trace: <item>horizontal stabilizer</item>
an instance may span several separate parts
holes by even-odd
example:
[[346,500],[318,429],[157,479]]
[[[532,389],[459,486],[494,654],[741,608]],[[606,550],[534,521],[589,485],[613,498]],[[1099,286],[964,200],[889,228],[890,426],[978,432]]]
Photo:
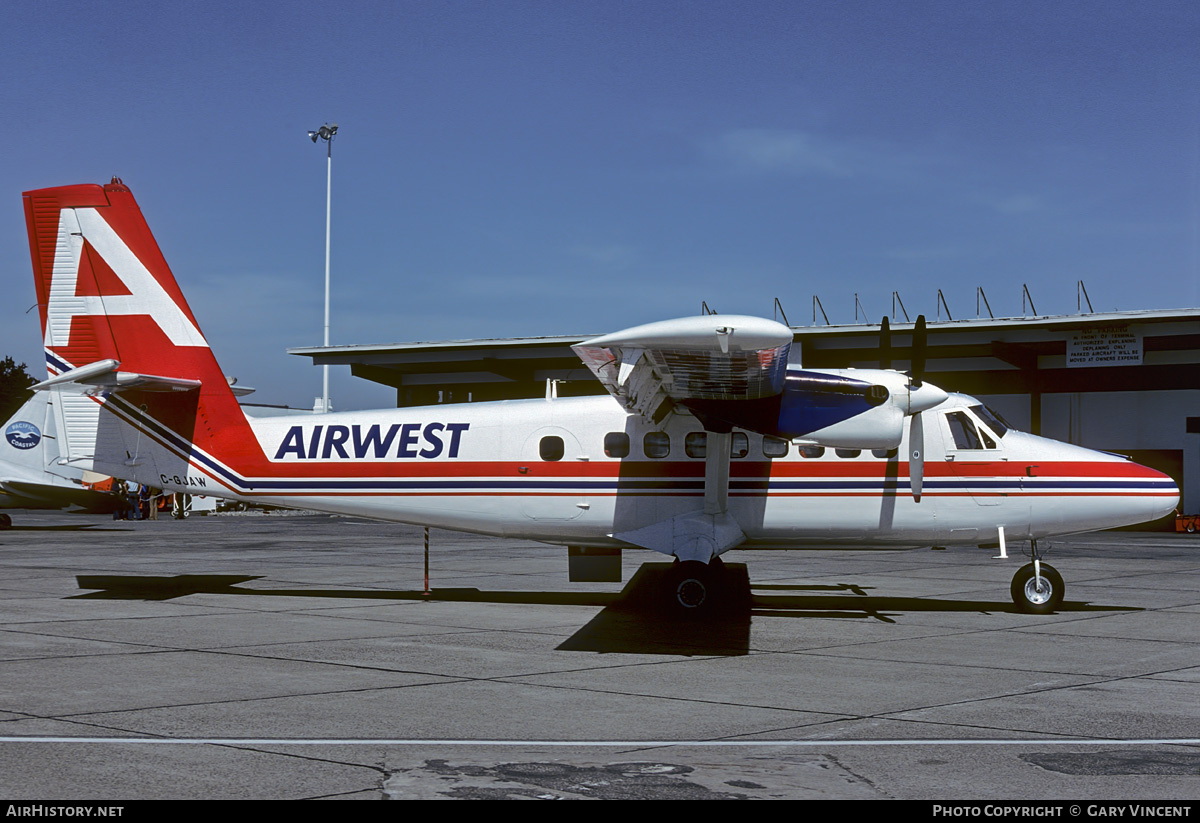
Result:
[[90,394],[105,392],[111,393],[135,388],[145,391],[187,391],[197,389],[202,385],[199,380],[151,375],[120,371],[120,361],[107,359],[69,370],[32,386],[31,390],[40,391],[59,388],[70,389]]
[[67,482],[56,484],[13,481],[2,481],[0,485],[0,493],[11,496],[8,507],[12,508],[61,509],[74,508],[92,512],[110,512],[121,503],[116,496],[108,493],[90,490]]

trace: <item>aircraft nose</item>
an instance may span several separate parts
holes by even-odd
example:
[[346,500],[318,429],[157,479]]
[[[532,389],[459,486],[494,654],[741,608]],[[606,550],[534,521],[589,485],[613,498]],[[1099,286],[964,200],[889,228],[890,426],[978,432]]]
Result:
[[1157,499],[1157,503],[1154,507],[1150,519],[1156,519],[1166,516],[1177,509],[1180,499],[1180,489],[1173,479],[1164,473],[1145,467],[1140,467],[1153,476],[1153,481],[1162,489],[1162,497]]
[[1126,486],[1126,493],[1117,500],[1111,501],[1114,510],[1118,509],[1123,512],[1124,525],[1134,525],[1159,519],[1174,512],[1180,500],[1180,491],[1175,481],[1165,473],[1139,464],[1129,464],[1128,474],[1120,479],[1121,484]]

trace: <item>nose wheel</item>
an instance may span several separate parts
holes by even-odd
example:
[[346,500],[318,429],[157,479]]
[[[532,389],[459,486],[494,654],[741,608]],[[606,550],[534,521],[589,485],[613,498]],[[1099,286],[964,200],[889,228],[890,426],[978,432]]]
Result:
[[1010,590],[1013,601],[1022,612],[1033,614],[1051,614],[1061,605],[1065,592],[1065,586],[1061,575],[1049,564],[1041,562],[1037,570],[1034,563],[1030,563],[1020,568],[1014,576]]

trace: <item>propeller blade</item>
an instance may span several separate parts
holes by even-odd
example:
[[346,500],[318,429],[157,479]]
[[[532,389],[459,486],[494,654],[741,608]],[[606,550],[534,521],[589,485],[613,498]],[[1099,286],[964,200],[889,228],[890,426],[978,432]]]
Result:
[[891,369],[892,367],[890,324],[886,315],[882,318],[880,330],[880,369]]
[[920,502],[923,481],[924,459],[924,444],[922,414],[918,413],[911,416],[910,420],[909,443],[909,462],[910,486],[915,502]]
[[911,360],[911,384],[913,388],[920,388],[923,383],[926,361],[926,354],[927,332],[925,316],[920,314],[914,327]]

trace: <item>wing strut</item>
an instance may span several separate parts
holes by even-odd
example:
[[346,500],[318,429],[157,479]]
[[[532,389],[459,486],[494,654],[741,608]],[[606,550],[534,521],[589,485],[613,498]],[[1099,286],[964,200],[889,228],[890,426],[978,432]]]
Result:
[[732,436],[730,432],[707,431],[706,438],[704,509],[675,516],[644,527],[610,535],[615,538],[677,558],[681,561],[698,561],[706,564],[719,555],[743,542],[745,535],[736,521],[728,512],[728,505]]
[[731,432],[717,432],[707,431],[706,436],[705,492],[704,514],[709,515],[721,515],[727,513],[728,503],[732,436]]

